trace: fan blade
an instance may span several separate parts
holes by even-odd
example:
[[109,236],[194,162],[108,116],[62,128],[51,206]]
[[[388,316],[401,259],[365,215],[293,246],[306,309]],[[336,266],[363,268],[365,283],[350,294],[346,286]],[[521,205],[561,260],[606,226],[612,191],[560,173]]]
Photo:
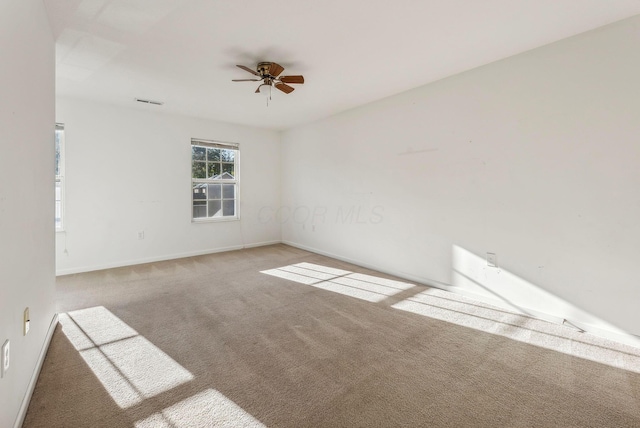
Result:
[[285,68],[276,63],[271,63],[271,64],[269,67],[269,74],[272,76],[276,77],[280,75],[284,69]]
[[261,79],[232,79],[232,81],[237,82],[252,81],[256,82],[254,81],[261,81]]
[[245,66],[241,65],[235,65],[238,67],[255,75],[259,77],[261,77],[261,75],[255,71]]
[[260,88],[264,85],[260,84],[262,85],[259,85],[255,92],[256,93],[260,93]]
[[283,76],[279,78],[280,81],[284,83],[295,84],[303,84],[304,82],[304,77],[300,75],[297,75],[293,76]]
[[284,83],[275,83],[275,87],[285,93],[288,94],[295,90],[294,89],[294,88]]

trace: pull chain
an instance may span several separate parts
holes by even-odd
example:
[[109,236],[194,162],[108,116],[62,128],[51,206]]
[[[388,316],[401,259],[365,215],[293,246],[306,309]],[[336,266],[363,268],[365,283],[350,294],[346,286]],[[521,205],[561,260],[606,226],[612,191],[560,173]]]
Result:
[[272,84],[270,84],[269,87],[269,94],[266,101],[267,103],[267,108],[269,105],[269,101],[271,100],[272,90]]

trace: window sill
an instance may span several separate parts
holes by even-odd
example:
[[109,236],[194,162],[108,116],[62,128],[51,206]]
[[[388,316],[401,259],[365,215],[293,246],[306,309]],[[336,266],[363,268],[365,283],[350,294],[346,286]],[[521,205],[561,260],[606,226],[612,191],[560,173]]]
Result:
[[207,223],[226,222],[238,221],[241,219],[240,218],[236,216],[237,217],[217,217],[192,219],[191,222],[194,224],[203,223]]

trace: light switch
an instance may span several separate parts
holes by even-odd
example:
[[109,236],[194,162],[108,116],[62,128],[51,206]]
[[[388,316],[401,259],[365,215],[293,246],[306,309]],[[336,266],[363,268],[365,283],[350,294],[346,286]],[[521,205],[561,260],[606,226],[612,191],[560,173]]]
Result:
[[29,331],[30,327],[30,320],[29,309],[28,307],[24,310],[23,325],[23,335],[25,335],[26,336]]

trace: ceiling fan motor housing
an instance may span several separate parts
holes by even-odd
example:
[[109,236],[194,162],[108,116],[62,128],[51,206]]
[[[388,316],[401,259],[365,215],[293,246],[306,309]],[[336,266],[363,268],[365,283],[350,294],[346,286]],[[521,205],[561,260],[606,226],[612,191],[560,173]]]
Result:
[[269,71],[272,64],[272,62],[259,62],[257,66],[257,71],[261,76],[266,77],[270,75]]

